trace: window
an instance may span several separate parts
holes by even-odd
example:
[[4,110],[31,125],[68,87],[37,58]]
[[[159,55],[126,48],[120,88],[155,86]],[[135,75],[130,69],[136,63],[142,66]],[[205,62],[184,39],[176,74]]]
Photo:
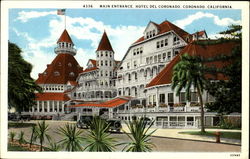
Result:
[[171,52],[168,52],[168,60],[172,59],[171,58]]
[[110,66],[112,66],[112,61],[110,61]]
[[150,63],[154,62],[153,61],[153,57],[151,55],[150,59]]
[[158,57],[158,62],[161,62],[161,54],[159,54]]
[[136,55],[136,49],[133,50],[133,55]]
[[169,45],[168,44],[168,39],[165,39],[165,46]]
[[108,55],[108,52],[106,50],[105,54],[107,58]]
[[155,30],[153,30],[153,36],[155,36]]
[[131,74],[128,74],[128,81],[132,80],[131,79]]
[[108,76],[108,71],[107,72],[106,70],[105,75]]
[[72,64],[70,63],[67,64],[69,65],[67,66],[72,67]]
[[153,105],[156,106],[156,95],[153,95]]
[[137,73],[135,73],[135,80],[137,80]]
[[112,76],[112,71],[110,71],[110,76]]
[[102,58],[103,54],[101,51],[101,56]]
[[139,48],[138,47],[137,50],[137,56],[140,52]]
[[140,54],[144,53],[143,52],[143,48],[141,46],[140,50]]
[[134,67],[138,66],[137,65],[136,61],[134,61]]
[[150,31],[150,39],[152,36],[152,31]]
[[166,57],[166,53],[163,53],[163,57],[162,55],[163,61],[165,61]]
[[154,63],[157,63],[157,56],[154,56]]
[[160,99],[159,103],[165,103],[165,94],[160,94]]
[[149,57],[147,57],[146,60],[146,64],[149,64]]
[[57,71],[55,71],[54,74],[54,76],[60,76],[60,73]]
[[164,40],[161,40],[161,47],[165,46],[164,45]]
[[192,103],[197,103],[198,101],[198,97],[197,92],[191,92],[190,97],[191,98],[190,101]]
[[186,104],[186,97],[185,92],[181,92],[179,96],[179,99],[180,103],[185,104]]
[[127,69],[131,68],[130,67],[130,63],[128,61],[127,65]]
[[108,66],[108,62],[109,61],[105,60],[105,66]]
[[103,76],[103,71],[101,69],[100,74],[100,76]]
[[153,96],[149,95],[149,105],[153,104],[152,103],[152,97]]
[[156,44],[156,47],[159,48],[160,48],[160,44],[159,40]]
[[149,33],[147,31],[146,36],[147,40],[149,37]]
[[69,76],[71,77],[75,76],[74,72],[70,72]]
[[174,98],[173,93],[168,93],[168,105],[173,106],[174,100]]
[[110,57],[112,57],[112,52],[110,52]]
[[176,57],[177,54],[178,55],[179,52],[177,51],[174,52]]
[[103,66],[103,61],[101,61],[101,66]]
[[97,52],[97,57],[99,57],[99,52]]

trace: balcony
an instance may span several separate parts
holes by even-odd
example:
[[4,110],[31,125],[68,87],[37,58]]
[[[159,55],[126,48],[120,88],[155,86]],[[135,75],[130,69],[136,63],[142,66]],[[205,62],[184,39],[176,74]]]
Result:
[[63,53],[68,53],[74,55],[76,55],[77,50],[73,48],[62,48],[56,47],[54,50],[56,54]]

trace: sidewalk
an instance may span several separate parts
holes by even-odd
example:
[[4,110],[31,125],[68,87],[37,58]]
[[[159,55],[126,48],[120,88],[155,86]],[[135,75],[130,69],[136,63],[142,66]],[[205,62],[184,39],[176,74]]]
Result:
[[[200,131],[200,129],[170,129],[154,128],[150,128],[149,131],[150,132],[156,129],[157,129],[153,135],[153,136],[162,137],[172,138],[179,139],[193,140],[202,141],[214,142],[216,141],[215,137],[206,136],[196,135],[181,134],[178,132],[196,131]],[[241,140],[232,139],[222,138],[221,138],[221,143],[222,143],[232,144],[241,145]],[[228,131],[241,132],[241,130],[234,130],[216,129],[206,129],[206,131],[220,131],[218,132]],[[126,124],[122,124],[123,128],[123,129],[125,132],[129,132],[128,128],[127,128]]]

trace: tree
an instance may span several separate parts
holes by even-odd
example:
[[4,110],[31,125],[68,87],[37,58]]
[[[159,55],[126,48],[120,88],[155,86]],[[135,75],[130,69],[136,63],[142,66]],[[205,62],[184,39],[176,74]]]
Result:
[[191,56],[187,54],[185,54],[181,56],[181,60],[175,65],[173,69],[172,84],[172,89],[176,89],[176,95],[179,96],[182,89],[185,89],[185,92],[186,100],[190,101],[190,92],[192,85],[195,91],[196,90],[198,95],[201,109],[201,132],[205,132],[204,121],[204,109],[202,95],[204,88],[205,83],[205,79],[203,70],[203,66],[200,58],[195,56]]
[[47,134],[49,129],[48,124],[47,126],[44,119],[42,122],[38,122],[37,130],[36,133],[34,141],[35,140],[38,138],[40,143],[40,151],[44,150],[42,148],[45,140],[46,138],[49,142],[51,139],[51,137]]
[[13,142],[16,135],[16,133],[14,132],[10,132],[9,137],[10,135],[10,141]]
[[13,107],[17,109],[15,110],[20,113],[20,112],[24,110],[27,110],[36,103],[34,101],[35,99],[35,91],[41,92],[41,89],[34,81],[30,76],[31,71],[32,69],[32,65],[24,60],[21,54],[22,50],[15,44],[10,42],[8,44],[9,49],[8,66],[8,107],[11,108]]
[[216,111],[221,114],[228,114],[233,112],[237,112],[241,113],[241,90],[242,90],[241,86],[242,76],[241,77],[242,71],[242,51],[241,42],[242,40],[241,35],[241,31],[242,27],[239,25],[231,25],[228,30],[219,33],[229,37],[226,41],[233,41],[239,45],[235,47],[232,51],[231,55],[227,56],[218,56],[214,57],[209,61],[218,61],[225,60],[230,61],[230,64],[220,69],[214,69],[215,73],[216,72],[224,73],[222,74],[229,79],[225,80],[221,80],[214,82],[207,82],[206,84],[206,88],[210,95],[211,94],[215,99],[215,101],[206,105],[209,111]]
[[63,139],[58,142],[62,145],[60,146],[64,148],[68,151],[80,151],[82,150],[82,146],[81,145],[84,139],[81,135],[82,135],[83,131],[79,130],[76,129],[76,125],[70,124],[67,123],[64,127],[59,127],[58,131],[61,136],[63,136]]
[[37,129],[36,125],[32,125],[31,132],[30,145],[30,149],[34,140],[35,141],[36,140],[35,136],[37,136]]
[[114,138],[110,137],[110,133],[107,133],[109,126],[105,120],[100,118],[101,117],[94,117],[90,125],[90,129],[87,136],[85,138],[87,145],[85,148],[85,150],[87,150],[91,152],[110,152],[114,150],[115,148],[115,144],[113,144],[117,141]]
[[26,142],[24,138],[24,132],[22,130],[19,135],[19,139],[18,140],[19,144],[27,143]]
[[154,144],[149,140],[151,140],[150,137],[156,130],[152,130],[154,131],[148,133],[149,130],[152,126],[154,122],[147,123],[144,119],[141,119],[137,120],[129,121],[129,123],[126,123],[127,127],[128,127],[131,134],[131,137],[129,134],[125,132],[131,141],[132,142],[126,143],[121,143],[127,145],[122,149],[125,150],[128,152],[145,152],[152,151],[152,149],[154,146]]

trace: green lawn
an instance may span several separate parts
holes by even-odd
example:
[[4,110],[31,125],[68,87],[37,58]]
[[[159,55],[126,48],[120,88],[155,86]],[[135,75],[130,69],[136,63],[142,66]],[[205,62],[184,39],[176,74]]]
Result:
[[34,123],[29,123],[15,122],[9,122],[8,124],[8,128],[18,128],[31,127],[34,125],[37,125]]
[[29,151],[29,150],[20,146],[11,144],[9,142],[8,147],[8,151]]
[[[241,140],[241,132],[221,132],[221,136],[222,138],[235,139]],[[214,135],[215,131],[207,131],[204,133],[199,132],[201,131],[187,131],[185,132],[178,132],[181,134],[197,135],[212,136],[216,136]]]

